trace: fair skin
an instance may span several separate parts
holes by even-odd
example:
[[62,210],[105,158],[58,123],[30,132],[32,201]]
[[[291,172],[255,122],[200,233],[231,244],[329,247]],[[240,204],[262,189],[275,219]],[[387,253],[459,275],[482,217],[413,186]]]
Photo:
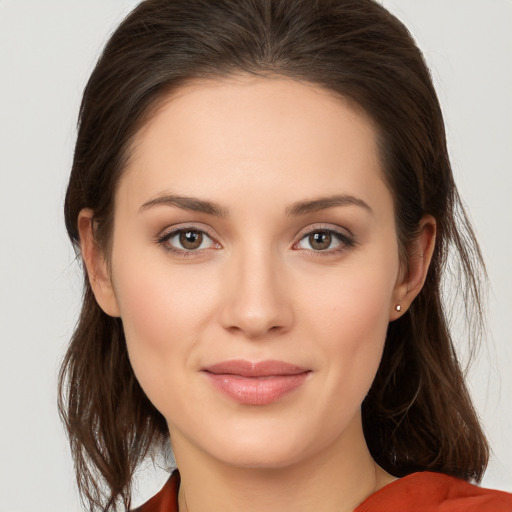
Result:
[[[412,245],[407,266],[399,258],[392,196],[383,179],[372,123],[349,104],[317,86],[286,79],[239,76],[228,79],[191,84],[169,98],[138,133],[131,158],[118,186],[110,262],[95,243],[91,227],[92,210],[82,210],[79,220],[82,253],[95,296],[106,313],[122,318],[131,363],[142,388],[168,422],[173,448],[182,479],[179,501],[182,512],[253,511],[341,512],[353,510],[366,497],[394,479],[371,458],[362,433],[360,406],[377,372],[388,324],[404,313],[423,285],[434,244],[436,222],[429,216],[422,220],[419,238]],[[212,376],[212,366],[234,360],[247,362],[278,361],[300,369],[298,380],[289,376]]]

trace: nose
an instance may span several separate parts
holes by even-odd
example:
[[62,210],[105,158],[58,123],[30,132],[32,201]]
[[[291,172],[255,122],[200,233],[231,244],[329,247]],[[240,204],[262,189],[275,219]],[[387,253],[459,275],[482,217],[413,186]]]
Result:
[[229,264],[224,288],[225,296],[222,304],[221,321],[224,328],[234,333],[242,334],[251,339],[264,338],[268,336],[288,331],[293,323],[293,311],[290,294],[290,290],[287,285],[282,265],[268,252],[261,250],[256,253],[233,259]]

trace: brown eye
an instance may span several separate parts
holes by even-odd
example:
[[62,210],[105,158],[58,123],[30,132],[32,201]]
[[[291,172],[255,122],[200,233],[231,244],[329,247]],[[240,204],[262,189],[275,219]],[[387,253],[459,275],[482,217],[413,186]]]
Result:
[[322,251],[320,250],[325,250],[329,248],[332,242],[332,233],[325,231],[319,231],[309,234],[308,239],[309,243],[312,249]]
[[326,254],[330,254],[344,250],[355,245],[356,243],[352,235],[334,230],[320,228],[320,229],[313,230],[308,233],[304,234],[300,241],[296,244],[295,248],[317,253],[325,252]]
[[179,242],[182,247],[187,250],[193,250],[198,249],[201,245],[203,241],[203,233],[196,231],[182,231],[179,235]]
[[205,249],[218,248],[218,246],[207,233],[199,229],[185,228],[174,230],[158,239],[158,243],[162,245],[169,251],[180,254],[199,252]]

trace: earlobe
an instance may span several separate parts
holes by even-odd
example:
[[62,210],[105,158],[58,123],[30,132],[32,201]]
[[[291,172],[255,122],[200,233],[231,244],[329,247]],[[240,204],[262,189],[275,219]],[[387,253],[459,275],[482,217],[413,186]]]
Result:
[[110,316],[115,317],[119,317],[120,313],[117,301],[112,284],[111,278],[104,252],[99,246],[95,238],[93,220],[93,211],[90,209],[84,209],[80,211],[78,218],[78,227],[81,253],[83,262],[85,266],[90,284],[97,302],[104,312]]
[[423,287],[428,271],[432,257],[435,245],[436,231],[436,220],[430,215],[424,215],[420,222],[418,237],[412,243],[408,251],[408,265],[406,270],[401,275],[396,285],[390,315],[390,320],[394,320],[402,316],[419,293]]

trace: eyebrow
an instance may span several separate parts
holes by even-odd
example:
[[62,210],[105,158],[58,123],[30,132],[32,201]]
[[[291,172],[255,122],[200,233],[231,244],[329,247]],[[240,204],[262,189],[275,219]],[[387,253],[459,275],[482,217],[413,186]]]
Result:
[[200,212],[203,213],[219,217],[228,217],[228,211],[213,202],[196,198],[176,195],[163,195],[165,196],[160,196],[145,203],[140,207],[139,212],[141,212],[158,205],[176,206],[182,209]]
[[[143,204],[139,210],[141,212],[159,205],[175,206],[182,209],[199,212],[218,217],[228,217],[229,213],[228,210],[213,202],[192,197],[169,194],[157,197]],[[310,200],[299,201],[287,207],[285,210],[286,216],[298,216],[338,206],[358,206],[373,214],[372,208],[366,202],[359,198],[349,195],[342,194],[323,197]]]
[[345,195],[334,195],[310,200],[300,201],[286,208],[286,215],[291,216],[297,216],[337,206],[347,206],[352,205],[361,207],[367,210],[368,212],[373,213],[373,211],[367,203],[361,199],[350,195]]

